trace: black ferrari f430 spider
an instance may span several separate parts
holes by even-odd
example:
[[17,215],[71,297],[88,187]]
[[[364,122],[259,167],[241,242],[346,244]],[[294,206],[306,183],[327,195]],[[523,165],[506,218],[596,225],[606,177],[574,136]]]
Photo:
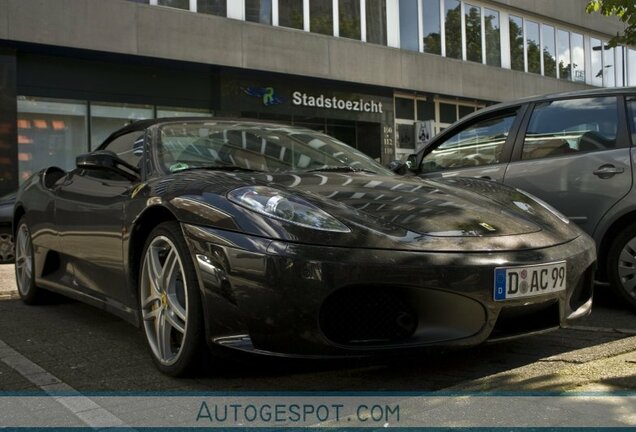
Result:
[[77,157],[77,167],[69,172],[50,167],[34,175],[20,187],[14,210],[17,285],[23,301],[35,304],[43,289],[58,292],[107,310],[143,328],[156,367],[173,376],[186,372],[201,351],[217,345],[264,354],[298,357],[366,356],[425,347],[467,346],[550,330],[590,312],[595,255],[594,242],[550,206],[522,191],[484,180],[463,178],[431,180],[397,175],[363,154],[323,133],[279,124],[209,118],[140,121],[113,133],[97,151]]

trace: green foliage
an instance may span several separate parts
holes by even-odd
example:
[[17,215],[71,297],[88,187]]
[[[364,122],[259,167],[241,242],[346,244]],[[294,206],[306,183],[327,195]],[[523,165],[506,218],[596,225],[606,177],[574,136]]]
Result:
[[609,47],[615,47],[618,45],[636,45],[636,2],[633,0],[590,0],[586,7],[586,13],[599,13],[606,16],[616,16],[621,22],[625,23],[626,27],[623,34],[619,34],[609,40]]

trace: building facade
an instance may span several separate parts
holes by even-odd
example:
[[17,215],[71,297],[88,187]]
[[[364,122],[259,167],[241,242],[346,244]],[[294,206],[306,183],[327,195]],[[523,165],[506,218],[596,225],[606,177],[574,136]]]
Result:
[[32,173],[50,164],[72,169],[76,155],[95,149],[108,134],[133,120],[157,117],[205,115],[243,117],[286,122],[327,132],[383,162],[409,155],[426,139],[468,113],[492,103],[537,94],[580,89],[592,86],[636,86],[636,51],[628,47],[609,48],[606,41],[624,27],[615,19],[585,14],[585,0],[281,0],[0,0],[0,195],[13,190]]

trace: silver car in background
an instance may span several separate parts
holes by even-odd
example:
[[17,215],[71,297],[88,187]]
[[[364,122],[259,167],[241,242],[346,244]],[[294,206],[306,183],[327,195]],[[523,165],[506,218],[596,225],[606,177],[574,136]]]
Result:
[[594,238],[597,244],[599,265],[597,272],[597,279],[610,285],[622,301],[636,311],[636,191],[633,186],[634,148],[636,133],[636,88],[618,88],[565,93],[531,98],[494,105],[463,118],[429,141],[422,150],[409,158],[410,170],[423,177],[448,176],[467,176],[485,178],[527,191],[555,207]]

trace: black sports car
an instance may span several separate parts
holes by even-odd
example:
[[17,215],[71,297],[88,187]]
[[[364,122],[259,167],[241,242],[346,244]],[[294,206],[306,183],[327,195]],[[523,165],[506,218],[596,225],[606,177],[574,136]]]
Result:
[[154,360],[160,370],[172,374],[182,374],[208,344],[267,354],[304,357],[363,356],[419,347],[473,345],[552,329],[590,312],[595,249],[593,241],[549,206],[523,192],[483,180],[458,178],[436,181],[397,176],[362,153],[320,132],[283,125],[213,119],[168,119],[137,122],[111,135],[97,151],[79,157],[73,172],[50,167],[33,176],[20,188],[15,209],[16,273],[20,295],[26,303],[35,303],[42,289],[53,290],[104,308],[143,328]]

